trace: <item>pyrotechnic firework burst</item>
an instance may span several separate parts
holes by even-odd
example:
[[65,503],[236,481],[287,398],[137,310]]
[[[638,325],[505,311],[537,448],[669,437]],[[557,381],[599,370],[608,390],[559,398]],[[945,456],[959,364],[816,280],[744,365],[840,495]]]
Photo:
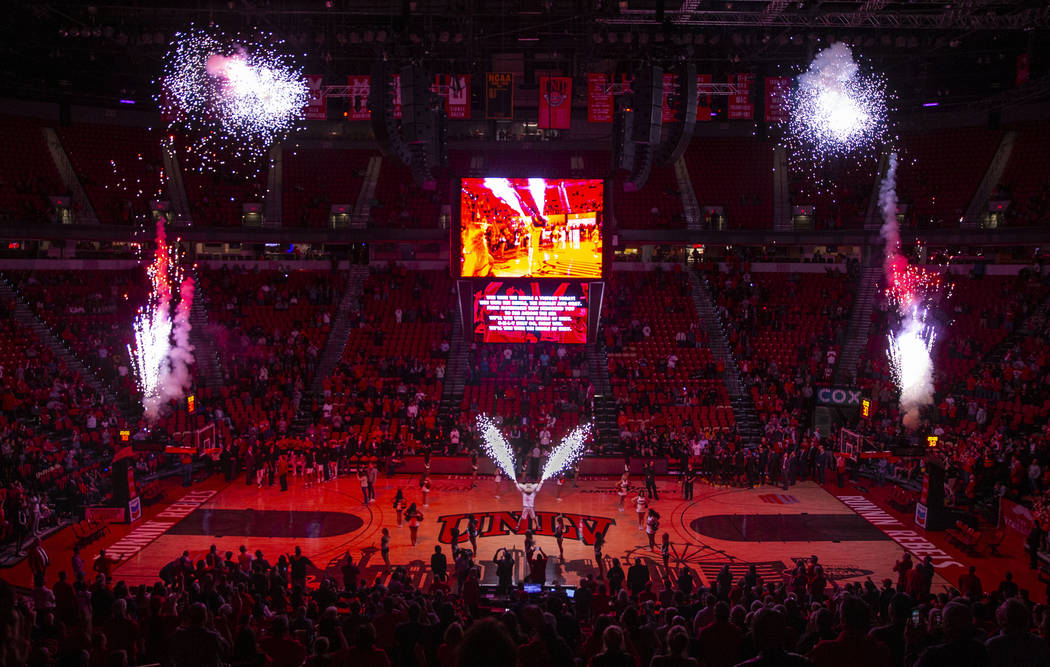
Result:
[[550,455],[545,463],[541,477],[541,482],[556,477],[569,468],[581,457],[586,448],[586,440],[591,432],[591,426],[586,424],[577,427],[564,438]]
[[788,130],[784,142],[795,168],[807,171],[820,189],[828,187],[823,168],[831,160],[848,156],[855,162],[861,158],[873,156],[888,138],[889,128],[886,84],[881,76],[864,70],[854,59],[852,50],[845,43],[836,43],[817,54],[807,70],[797,77],[797,87],[790,94]]
[[516,479],[515,466],[512,449],[500,431],[488,416],[480,414],[477,418],[477,425],[482,437],[482,446],[489,457],[502,471],[511,480]]
[[894,380],[901,392],[900,401],[904,425],[911,429],[917,428],[920,420],[920,409],[933,403],[933,372],[932,349],[936,339],[936,330],[927,320],[927,310],[916,305],[905,311],[903,320],[899,329],[889,335],[888,355]]
[[284,138],[302,118],[308,95],[307,83],[300,70],[292,64],[291,58],[277,50],[283,43],[267,33],[258,39],[226,36],[221,31],[192,28],[174,36],[164,62],[157,101],[168,124],[168,131],[184,139],[186,156],[194,159],[201,169],[222,166],[231,171],[256,171],[262,166],[265,153],[272,144]]
[[[140,308],[133,322],[135,342],[127,347],[132,366],[141,394],[146,418],[151,422],[156,419],[163,404],[168,400],[182,397],[190,382],[188,365],[193,363],[192,347],[189,343],[190,324],[189,319],[194,289],[193,278],[184,278],[178,262],[175,248],[167,244],[163,222],[157,222],[156,246],[153,259],[147,270],[152,287],[146,306]],[[172,319],[171,307],[174,284],[179,284],[180,299]]]

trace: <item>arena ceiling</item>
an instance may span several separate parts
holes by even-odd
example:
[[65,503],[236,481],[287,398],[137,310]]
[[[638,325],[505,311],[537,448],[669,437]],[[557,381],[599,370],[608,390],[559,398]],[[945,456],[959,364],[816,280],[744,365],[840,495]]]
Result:
[[556,70],[576,74],[596,69],[626,70],[643,60],[668,66],[686,60],[715,75],[748,70],[768,74],[790,71],[831,41],[847,41],[888,75],[891,86],[900,91],[904,102],[930,98],[969,104],[1015,86],[1018,55],[1028,54],[1032,81],[1039,81],[1050,69],[1050,6],[1040,1],[982,0],[931,1],[697,0],[366,0],[256,1],[240,0],[165,2],[136,0],[114,3],[50,2],[17,0],[7,3],[7,18],[0,30],[5,56],[0,81],[9,95],[100,102],[131,98],[148,105],[162,56],[173,33],[191,24],[217,24],[227,31],[265,30],[285,39],[306,70],[336,80],[345,75],[366,72],[376,57],[430,62],[436,71],[489,72],[499,54],[521,54],[526,77],[534,70]]

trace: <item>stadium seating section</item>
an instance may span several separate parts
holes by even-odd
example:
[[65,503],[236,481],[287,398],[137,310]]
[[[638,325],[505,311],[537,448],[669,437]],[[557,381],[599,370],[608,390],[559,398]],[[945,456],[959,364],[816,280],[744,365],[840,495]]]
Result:
[[[621,411],[619,424],[632,432],[651,429],[661,433],[673,430],[682,434],[704,430],[723,431],[730,429],[735,423],[727,392],[707,345],[703,329],[699,326],[685,276],[680,272],[622,272],[611,277],[603,324],[613,394]],[[684,342],[678,340],[680,333]]]
[[139,224],[150,219],[150,200],[168,200],[163,179],[163,163],[160,151],[160,138],[147,128],[111,125],[79,124],[59,128],[59,137],[100,221],[109,224]]
[[47,146],[41,129],[46,123],[28,117],[0,115],[0,145],[3,151],[3,157],[0,161],[0,219],[24,219],[38,223],[48,220],[51,206],[47,196],[69,194],[65,189]]
[[747,138],[695,138],[684,156],[699,206],[723,206],[728,229],[767,229],[772,227],[773,198],[773,147],[771,142]]

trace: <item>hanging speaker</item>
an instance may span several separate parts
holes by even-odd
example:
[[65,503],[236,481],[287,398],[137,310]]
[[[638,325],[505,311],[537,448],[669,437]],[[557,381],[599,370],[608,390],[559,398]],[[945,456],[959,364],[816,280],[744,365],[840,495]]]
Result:
[[662,163],[674,163],[684,155],[693,136],[695,128],[697,111],[697,85],[696,68],[694,64],[687,64],[678,68],[678,94],[681,101],[680,107],[682,115],[682,122],[669,125],[667,136],[663,138],[657,160]]

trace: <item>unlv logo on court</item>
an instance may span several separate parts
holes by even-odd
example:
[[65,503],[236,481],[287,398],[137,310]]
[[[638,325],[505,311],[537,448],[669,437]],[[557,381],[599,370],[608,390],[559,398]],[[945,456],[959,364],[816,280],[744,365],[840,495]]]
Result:
[[[563,538],[582,541],[586,545],[594,545],[598,534],[604,538],[610,527],[616,523],[614,519],[576,514],[564,514],[566,530]],[[511,535],[524,535],[525,529],[518,530],[521,511],[501,511],[489,513],[474,513],[474,517],[479,523],[479,538],[493,537]],[[468,513],[460,513],[437,517],[440,527],[438,542],[451,545],[453,528],[459,529],[459,542],[468,542],[467,530]],[[536,511],[538,527],[533,533],[538,536],[554,536],[556,512]]]
[[559,107],[567,101],[568,97],[568,87],[564,80],[556,78],[548,78],[546,84],[544,94],[544,98],[551,108]]

